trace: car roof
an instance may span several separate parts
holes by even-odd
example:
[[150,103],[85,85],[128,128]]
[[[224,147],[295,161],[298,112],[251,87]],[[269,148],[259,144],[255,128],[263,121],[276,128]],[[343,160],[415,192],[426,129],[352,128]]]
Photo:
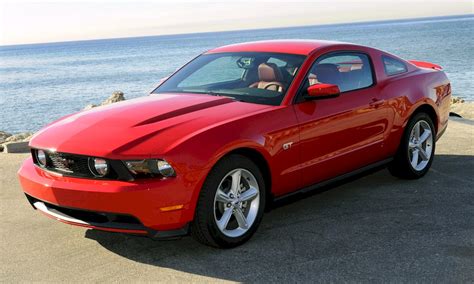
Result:
[[343,45],[347,45],[347,43],[339,42],[335,41],[315,40],[268,40],[262,41],[247,42],[223,46],[212,49],[206,52],[207,53],[241,52],[263,52],[286,53],[293,54],[308,55],[315,50],[324,47],[345,44]]

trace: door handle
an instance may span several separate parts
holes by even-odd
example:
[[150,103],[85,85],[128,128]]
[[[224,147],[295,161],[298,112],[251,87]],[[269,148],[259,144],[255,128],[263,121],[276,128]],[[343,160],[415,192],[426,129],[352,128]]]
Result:
[[374,107],[375,108],[379,107],[385,103],[385,100],[381,99],[382,100],[377,99],[373,98],[375,99],[372,99],[372,101],[369,105],[370,107]]

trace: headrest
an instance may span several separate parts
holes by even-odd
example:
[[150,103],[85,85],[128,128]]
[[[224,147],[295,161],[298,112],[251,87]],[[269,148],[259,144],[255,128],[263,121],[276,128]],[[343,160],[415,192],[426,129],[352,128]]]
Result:
[[280,81],[282,80],[282,75],[279,69],[276,64],[272,63],[261,63],[258,67],[258,72],[259,80],[267,82]]
[[338,69],[337,65],[333,64],[325,63],[321,64],[318,64],[316,68],[316,75],[323,73],[332,73],[336,72],[339,73],[339,69]]
[[338,69],[337,65],[333,64],[318,64],[316,68],[315,73],[319,82],[333,84],[339,85],[341,82],[341,74]]

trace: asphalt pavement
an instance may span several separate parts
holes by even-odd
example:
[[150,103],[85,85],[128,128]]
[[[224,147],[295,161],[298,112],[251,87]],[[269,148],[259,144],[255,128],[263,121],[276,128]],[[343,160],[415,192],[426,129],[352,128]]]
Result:
[[467,120],[452,120],[446,133],[439,142],[432,170],[421,180],[407,181],[392,177],[386,169],[372,172],[334,187],[286,202],[265,215],[259,230],[247,244],[231,250],[216,249],[203,246],[189,237],[171,241],[155,241],[147,238],[90,230],[64,224],[48,218],[35,211],[26,201],[16,177],[16,172],[26,154],[0,154],[0,190],[1,228],[0,279],[2,283],[33,281],[72,282],[130,282],[147,281],[180,282],[184,281],[203,282],[223,281],[256,282],[442,282],[474,283],[474,122]]

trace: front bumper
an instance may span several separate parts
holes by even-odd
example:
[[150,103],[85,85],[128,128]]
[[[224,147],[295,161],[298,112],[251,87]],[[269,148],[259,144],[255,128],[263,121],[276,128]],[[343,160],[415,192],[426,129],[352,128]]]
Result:
[[[188,224],[193,218],[197,182],[190,183],[188,178],[178,177],[166,179],[152,179],[132,181],[100,180],[85,179],[59,176],[45,171],[35,165],[30,157],[23,164],[18,173],[20,182],[29,201],[33,207],[50,217],[69,224],[108,231],[146,235],[157,238],[166,238],[179,236],[187,233]],[[164,208],[180,208],[172,211]]]

